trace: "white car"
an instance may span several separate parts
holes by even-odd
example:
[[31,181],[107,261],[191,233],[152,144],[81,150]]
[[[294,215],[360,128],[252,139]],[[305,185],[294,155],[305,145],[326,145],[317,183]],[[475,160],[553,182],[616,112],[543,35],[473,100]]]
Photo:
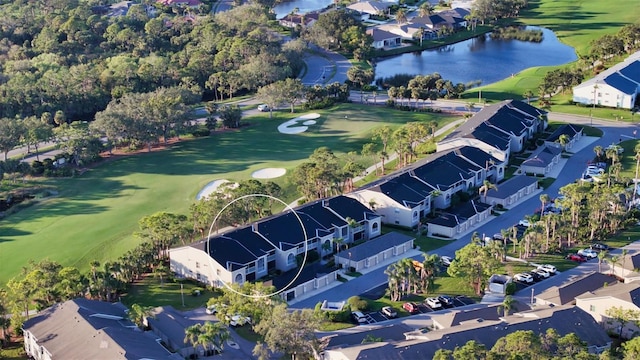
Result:
[[514,280],[521,282],[528,283],[533,283],[534,281],[533,277],[529,274],[525,273],[521,273],[514,275]]
[[535,270],[534,268],[531,272],[536,274],[542,278],[548,278],[550,277],[550,273],[545,270],[537,268]]
[[447,256],[441,256],[441,261],[442,265],[446,266],[446,267],[450,266],[450,265],[453,260],[451,257]]
[[431,297],[426,299],[425,298],[425,302],[430,308],[434,309],[438,309],[442,308],[442,304],[438,298]]
[[526,227],[530,227],[531,225],[531,224],[527,219],[523,219],[518,222],[518,226],[519,225]]
[[265,104],[260,104],[262,105],[258,105],[257,109],[262,112],[266,112],[270,110],[269,106]]
[[550,274],[555,274],[557,271],[556,267],[552,265],[548,264],[541,264],[543,265],[539,265],[537,268],[545,271],[549,273]]
[[590,259],[596,258],[598,256],[598,252],[592,249],[582,249],[578,251],[578,254],[581,255],[585,256]]
[[368,323],[367,317],[362,312],[358,311],[354,311],[353,313],[352,311],[352,316],[357,322],[361,324],[364,323]]
[[387,317],[390,318],[394,318],[397,316],[397,312],[391,307],[390,306],[386,306],[381,309],[381,313]]
[[227,317],[228,320],[230,325],[235,327],[240,326],[242,326],[246,324],[251,324],[251,318],[247,316],[242,316],[238,314],[236,315],[235,315],[230,318]]

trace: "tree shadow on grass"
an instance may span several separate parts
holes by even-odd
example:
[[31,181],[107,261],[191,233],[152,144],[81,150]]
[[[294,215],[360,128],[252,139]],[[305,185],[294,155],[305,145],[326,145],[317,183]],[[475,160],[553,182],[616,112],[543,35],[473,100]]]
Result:
[[16,229],[12,227],[6,226],[0,226],[0,243],[13,241],[15,240],[10,237],[22,236],[31,234],[31,232]]

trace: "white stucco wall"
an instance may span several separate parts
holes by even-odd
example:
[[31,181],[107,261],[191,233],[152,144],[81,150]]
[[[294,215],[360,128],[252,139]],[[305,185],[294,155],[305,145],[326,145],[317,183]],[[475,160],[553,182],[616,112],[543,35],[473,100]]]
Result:
[[382,216],[381,222],[388,224],[392,224],[410,227],[417,225],[419,221],[419,215],[416,217],[413,216],[414,211],[419,213],[419,206],[409,209],[383,194],[379,192],[366,189],[362,189],[346,195],[357,200],[364,205],[368,206],[371,200],[375,200],[375,212]]

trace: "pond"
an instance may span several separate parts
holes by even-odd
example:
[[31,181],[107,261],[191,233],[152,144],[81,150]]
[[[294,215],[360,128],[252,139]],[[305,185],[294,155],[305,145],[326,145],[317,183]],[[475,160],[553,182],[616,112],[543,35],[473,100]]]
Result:
[[300,14],[322,9],[330,5],[335,1],[332,0],[295,0],[291,1],[287,1],[280,3],[273,8],[273,10],[276,14],[276,18],[279,19],[289,14],[296,8],[298,8]]
[[378,59],[375,69],[375,79],[392,76],[398,74],[425,75],[437,72],[445,79],[450,80],[454,83],[466,83],[479,80],[484,85],[499,81],[530,67],[560,65],[574,61],[578,58],[573,48],[560,42],[552,31],[544,28],[532,27],[526,29],[537,29],[543,31],[543,41],[539,43],[511,40],[491,39],[488,34],[458,43],[434,49]]

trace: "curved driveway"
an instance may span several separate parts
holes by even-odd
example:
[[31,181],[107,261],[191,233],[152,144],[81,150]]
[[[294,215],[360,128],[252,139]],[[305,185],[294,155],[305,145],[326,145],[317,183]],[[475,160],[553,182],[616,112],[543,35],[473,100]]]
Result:
[[347,72],[352,65],[347,58],[337,53],[323,49],[312,44],[304,59],[306,65],[307,71],[301,79],[302,83],[309,86],[317,84],[322,85],[335,82],[344,83],[347,79]]
[[[605,147],[622,139],[633,137],[633,130],[638,129],[638,124],[621,123],[595,119],[593,125],[603,130],[603,136],[595,142],[574,154],[566,164],[553,184],[543,192],[553,197],[557,196],[559,188],[576,180],[584,170],[586,163],[594,157],[593,146],[600,145]],[[333,301],[345,300],[352,296],[362,294],[387,282],[387,277],[384,273],[385,267],[375,270],[321,293],[291,305],[292,308],[312,308],[319,302],[324,300]],[[525,216],[531,214],[540,204],[539,196],[534,196],[491,221],[474,230],[481,234],[491,234],[498,233],[502,229],[512,226]],[[572,275],[583,274],[594,270],[593,262],[588,262],[554,277],[529,287],[525,290],[518,293],[517,297],[525,302],[531,297],[531,288],[537,294],[550,286],[557,285],[565,281]],[[441,255],[454,256],[456,251],[470,242],[471,234],[468,234],[432,252]],[[549,113],[550,120],[589,125],[589,118],[574,115]],[[421,256],[413,257],[421,261]],[[595,267],[597,271],[597,263]]]

